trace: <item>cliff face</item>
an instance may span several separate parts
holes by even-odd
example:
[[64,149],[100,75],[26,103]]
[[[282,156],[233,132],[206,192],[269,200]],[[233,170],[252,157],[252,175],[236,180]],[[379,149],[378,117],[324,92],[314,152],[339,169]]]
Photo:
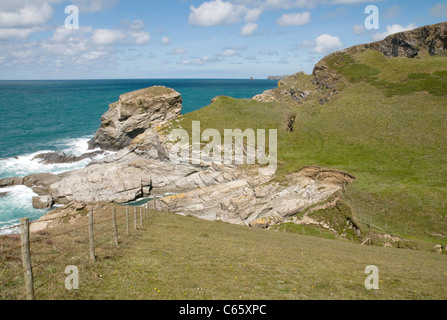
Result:
[[424,53],[432,56],[447,54],[447,22],[431,25],[412,30],[394,34],[389,36],[383,40],[367,44],[358,45],[339,51],[333,53],[324,58],[316,64],[311,75],[307,75],[301,72],[281,80],[278,88],[263,93],[252,98],[255,100],[263,102],[283,101],[298,105],[310,100],[315,100],[322,104],[327,103],[333,95],[338,93],[336,89],[336,84],[341,80],[341,76],[327,65],[326,60],[332,56],[347,53],[353,53],[357,51],[372,50],[378,51],[389,57],[398,57],[415,58]]
[[422,51],[427,51],[432,56],[442,54],[447,50],[447,22],[431,25],[430,25],[412,30],[394,34],[389,36],[383,40],[367,44],[355,46],[347,49],[347,51],[367,49],[375,50],[381,52],[388,57],[398,57],[415,58]]

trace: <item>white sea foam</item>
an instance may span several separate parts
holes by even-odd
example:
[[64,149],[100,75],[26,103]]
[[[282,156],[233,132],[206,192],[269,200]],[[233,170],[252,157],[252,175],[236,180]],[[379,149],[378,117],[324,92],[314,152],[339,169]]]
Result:
[[[33,190],[25,186],[12,186],[14,187],[2,188],[1,187],[0,192],[6,192],[7,195],[0,198],[0,234],[4,234],[17,233],[17,229],[8,229],[19,224],[21,217],[27,217],[33,220],[38,218],[47,212],[44,210],[37,210],[32,207],[32,197],[38,195],[33,192]],[[9,228],[6,230],[1,230],[4,228]]]
[[[42,150],[33,153],[5,159],[0,159],[0,177],[6,177],[25,176],[36,173],[47,172],[57,174],[85,167],[87,165],[92,161],[92,159],[85,159],[79,162],[59,164],[42,164],[39,159],[34,159],[38,154],[61,151],[69,155],[80,156],[86,153],[100,150],[101,149],[89,150],[88,147],[88,142],[91,137],[83,137],[85,138],[80,138],[61,140],[56,146],[61,148],[58,150]],[[109,154],[108,152],[101,155],[96,156],[93,160],[98,160]]]
[[[57,150],[42,150],[32,153],[10,158],[0,159],[0,177],[23,177],[31,174],[40,173],[50,173],[57,174],[85,167],[93,160],[98,160],[112,153],[106,152],[91,159],[85,159],[79,162],[63,164],[44,164],[34,158],[39,154],[58,151],[62,151],[68,155],[79,156],[83,154],[95,151],[99,151],[100,149],[88,150],[88,141],[92,138],[90,137],[67,139],[62,140],[55,144]],[[0,188],[0,193],[8,193],[0,198],[0,235],[5,234],[18,233],[18,228],[10,229],[10,228],[19,224],[20,218],[25,217],[32,219],[37,219],[48,211],[34,209],[32,205],[32,197],[37,195],[31,189],[24,186],[15,186],[7,188]],[[1,230],[3,228],[9,228],[6,230]]]

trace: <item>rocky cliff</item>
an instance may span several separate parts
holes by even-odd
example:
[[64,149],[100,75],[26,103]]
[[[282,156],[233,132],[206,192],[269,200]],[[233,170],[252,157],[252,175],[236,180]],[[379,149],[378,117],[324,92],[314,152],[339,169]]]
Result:
[[90,148],[93,149],[98,147],[104,150],[108,150],[117,151],[129,146],[132,140],[152,126],[157,126],[165,122],[172,120],[180,115],[182,108],[182,99],[180,94],[172,89],[160,86],[156,86],[124,94],[120,96],[119,101],[110,105],[109,110],[101,118],[101,125],[94,137],[89,143]]
[[447,51],[447,22],[431,25],[430,25],[412,30],[394,34],[387,37],[383,40],[371,43],[356,46],[346,49],[346,51],[360,50],[369,49],[381,52],[388,57],[399,57],[414,58],[423,52],[428,52],[431,56],[443,54]]
[[416,58],[421,55],[428,54],[432,56],[437,55],[443,55],[447,54],[447,22],[431,25],[412,30],[394,34],[387,37],[383,40],[367,44],[357,45],[331,54],[319,61],[315,66],[311,75],[300,72],[281,80],[278,88],[267,91],[252,98],[255,100],[264,102],[283,101],[299,105],[306,101],[313,100],[317,101],[322,105],[328,102],[337,93],[336,84],[342,77],[327,65],[326,60],[332,56],[358,51],[371,50],[379,51],[389,58],[396,57]]

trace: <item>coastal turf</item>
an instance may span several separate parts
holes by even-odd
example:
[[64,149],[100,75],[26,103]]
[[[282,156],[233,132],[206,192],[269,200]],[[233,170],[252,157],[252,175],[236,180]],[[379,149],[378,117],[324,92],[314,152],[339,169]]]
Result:
[[[197,218],[166,213],[153,212],[138,230],[131,229],[131,236],[125,235],[125,226],[119,226],[120,242],[118,249],[112,241],[113,233],[109,231],[97,236],[97,262],[90,262],[88,256],[88,241],[84,239],[87,231],[82,228],[85,222],[81,219],[74,223],[66,223],[55,229],[32,237],[35,241],[32,246],[33,265],[43,264],[35,269],[36,299],[125,300],[183,300],[234,300],[357,299],[447,299],[447,256],[428,252],[359,245],[342,239],[333,240],[272,230],[257,229],[220,222],[203,221]],[[0,298],[13,299],[24,295],[23,279],[19,278],[1,289]],[[65,269],[68,264],[79,267],[79,289],[70,291],[65,288]],[[366,277],[365,268],[370,265],[379,267],[379,290],[367,290],[364,285]],[[111,207],[96,212],[96,220],[101,221],[110,217]],[[64,238],[54,236],[64,230],[71,230],[82,227]],[[123,221],[123,208],[118,208],[118,221]],[[16,271],[20,269],[20,260],[7,262],[16,265]],[[52,236],[51,246],[43,240]],[[67,249],[75,250],[70,253],[58,256]],[[0,273],[0,283],[7,276]],[[50,257],[56,257],[53,261],[46,262]],[[4,247],[6,238],[0,238]],[[106,231],[109,224],[102,226]],[[1,264],[6,263],[3,255]]]

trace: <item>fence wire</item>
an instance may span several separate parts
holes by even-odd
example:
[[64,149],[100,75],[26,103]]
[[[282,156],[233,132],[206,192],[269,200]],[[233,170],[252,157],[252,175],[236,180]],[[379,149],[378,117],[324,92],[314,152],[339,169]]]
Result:
[[[89,247],[90,236],[89,231],[90,223],[82,223],[82,225],[55,234],[51,234],[51,230],[45,230],[32,233],[31,232],[28,247],[22,243],[16,245],[20,240],[16,234],[12,238],[11,235],[0,236],[0,270],[5,269],[9,274],[5,279],[1,279],[5,272],[1,271],[0,276],[0,299],[14,295],[7,292],[8,288],[12,286],[11,291],[24,290],[25,286],[18,284],[20,275],[26,279],[26,274],[32,270],[33,280],[39,285],[34,285],[34,292],[38,291],[48,285],[57,277],[64,275],[63,273],[54,273],[48,272],[42,273],[53,263],[61,263],[66,255],[71,254],[73,261],[75,253],[79,256],[78,259],[84,259],[88,261],[88,251],[85,247]],[[93,234],[95,241],[95,249],[102,248],[106,243],[113,244],[114,248],[107,250],[112,250],[114,255],[125,245],[131,243],[131,241],[123,241],[122,239],[129,236],[126,230],[135,230],[133,227],[134,218],[132,215],[136,207],[128,207],[128,217],[125,210],[121,210],[106,208],[101,210],[100,219],[93,219]],[[52,242],[57,239],[70,234],[72,238],[78,244],[84,245],[74,245],[68,249],[60,250]],[[28,228],[33,224],[43,222],[62,221],[60,220],[73,217],[80,218],[87,218],[87,215],[81,216],[73,214],[66,216],[30,222],[28,222]],[[22,267],[22,263],[23,255],[22,250],[24,246],[30,248],[29,254],[32,262],[31,268],[26,268]],[[150,216],[150,209],[146,206],[142,206],[136,213],[140,221],[147,220]],[[15,299],[21,300],[28,298],[28,291],[23,294],[15,293]],[[116,217],[108,218],[103,218],[108,214],[103,211],[116,212]],[[115,242],[115,226],[118,231],[118,246]],[[66,245],[62,239],[57,245]],[[20,228],[20,226],[14,226],[6,229],[13,229]],[[7,255],[15,252],[13,251],[18,251],[18,255]],[[84,235],[79,235],[79,231],[86,231]],[[107,223],[112,224],[115,219],[113,226],[108,228]],[[41,278],[47,276],[44,281]],[[136,225],[141,226],[140,222]]]

